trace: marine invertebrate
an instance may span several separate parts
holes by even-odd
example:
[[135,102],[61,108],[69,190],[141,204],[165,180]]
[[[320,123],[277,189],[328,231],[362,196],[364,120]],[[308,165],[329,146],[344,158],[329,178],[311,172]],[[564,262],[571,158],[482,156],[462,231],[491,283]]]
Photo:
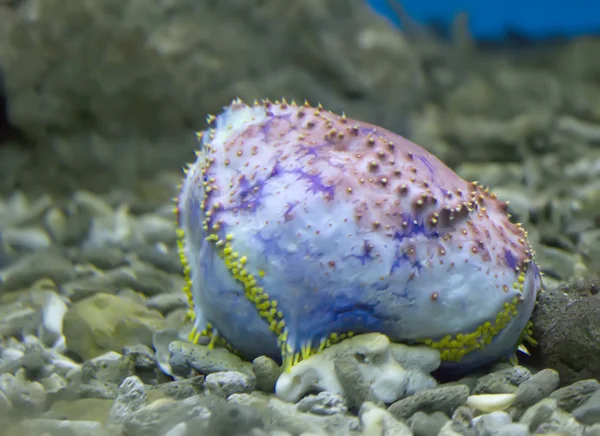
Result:
[[509,220],[507,205],[478,183],[464,181],[428,151],[388,130],[326,111],[320,107],[266,101],[249,106],[236,99],[217,117],[209,116],[210,130],[199,134],[201,143],[196,162],[188,167],[176,206],[181,238],[180,248],[189,280],[188,294],[193,305],[194,341],[202,334],[211,335],[214,344],[219,337],[248,359],[262,354],[282,358],[288,366],[352,334],[379,332],[398,342],[427,344],[439,350],[444,364],[464,369],[513,354],[531,315],[542,282],[523,228]]

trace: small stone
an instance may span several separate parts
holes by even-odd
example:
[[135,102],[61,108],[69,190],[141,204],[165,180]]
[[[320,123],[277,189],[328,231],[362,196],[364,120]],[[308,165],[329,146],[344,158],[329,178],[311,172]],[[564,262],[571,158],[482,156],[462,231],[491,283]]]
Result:
[[516,398],[516,394],[481,394],[479,395],[472,395],[467,398],[466,404],[474,409],[487,413],[492,412],[505,410],[515,402]]
[[65,258],[57,250],[44,250],[35,252],[25,256],[15,263],[8,267],[0,271],[0,292],[21,288],[25,288],[30,286],[40,279],[51,279],[54,283],[59,284],[64,283],[69,280],[74,276],[74,268],[72,263]]
[[411,395],[420,390],[429,389],[436,387],[438,382],[429,374],[433,372],[439,368],[441,362],[440,351],[427,346],[407,345],[393,342],[390,346],[393,356],[407,372],[407,383],[404,395]]
[[48,248],[52,245],[52,240],[46,231],[37,227],[21,227],[17,228],[7,228],[3,229],[0,235],[4,244],[18,250],[29,250],[27,251],[42,250]]
[[122,420],[126,435],[133,436],[163,435],[180,422],[186,422],[189,428],[193,429],[194,434],[211,435],[216,434],[208,431],[208,424],[212,411],[225,408],[227,404],[224,400],[214,397],[193,396],[179,401],[171,399],[163,399],[157,400],[126,416]]
[[587,379],[575,382],[568,386],[555,390],[549,397],[558,400],[558,407],[569,412],[580,406],[592,395],[597,391],[600,390],[600,383],[594,379]]
[[6,436],[39,435],[61,435],[84,436],[105,436],[105,432],[101,423],[90,421],[79,421],[39,419],[29,419],[21,422],[12,427],[7,431]]
[[137,262],[131,265],[134,273],[136,280],[132,288],[148,296],[153,296],[165,293],[175,293],[181,295],[180,290],[184,288],[185,283],[183,277],[174,276],[151,265],[143,262]]
[[109,420],[122,421],[129,415],[143,408],[147,403],[147,394],[144,385],[139,378],[135,376],[131,376],[124,380],[119,389],[118,394],[109,414]]
[[274,393],[276,383],[279,376],[281,375],[282,369],[274,360],[266,356],[259,356],[252,361],[252,371],[256,378],[256,384],[258,389],[268,393]]
[[516,397],[515,405],[522,407],[528,407],[549,396],[558,386],[560,381],[558,372],[552,369],[543,369],[524,382],[520,384],[515,393]]
[[287,401],[296,402],[306,393],[310,391],[327,391],[345,395],[336,373],[336,362],[340,359],[354,359],[357,365],[359,377],[368,383],[370,395],[385,403],[390,403],[404,395],[408,381],[408,372],[395,360],[391,351],[389,338],[381,334],[374,333],[354,336],[329,347],[324,350],[301,361],[289,370],[282,373],[276,384],[276,395]]
[[73,383],[67,385],[68,397],[70,398],[89,399],[112,400],[116,399],[117,395],[118,387],[117,385],[105,383],[92,382],[90,383]]
[[324,391],[319,393],[316,395],[309,395],[301,399],[296,405],[297,409],[302,412],[312,413],[318,415],[332,415],[341,413],[342,414],[348,411],[344,398],[340,395]]
[[156,392],[163,396],[170,397],[177,400],[180,400],[204,393],[204,376],[200,375],[191,378],[159,384],[153,387],[151,391],[148,391],[149,396]]
[[549,420],[552,415],[558,408],[556,399],[547,398],[540,401],[534,405],[528,408],[520,419],[519,422],[528,426],[528,427],[531,432],[535,432],[541,424]]
[[164,322],[162,315],[130,300],[107,294],[101,293],[75,303],[68,311],[64,319],[64,333],[69,350],[86,359],[92,358],[111,350],[121,351],[124,346],[139,343],[151,345],[154,331],[163,328]]
[[[171,356],[171,352],[169,348],[172,342],[180,340],[178,331],[173,328],[167,328],[154,332],[152,340],[154,351],[155,349],[155,358],[159,368],[164,374],[176,377],[170,362]],[[189,375],[190,370],[181,357],[175,357],[176,369],[182,372],[180,375]]]
[[171,429],[164,434],[164,436],[186,436],[188,433],[188,427],[187,423],[183,422],[181,422],[177,424]]
[[14,373],[17,369],[21,367],[21,360],[25,353],[21,350],[13,348],[6,348],[1,350],[0,357],[0,374],[9,373]]
[[9,305],[0,305],[0,336],[19,336],[25,333],[33,333],[38,329],[41,322],[41,316],[40,311],[35,308],[26,306],[20,302],[16,302]]
[[579,435],[583,434],[585,426],[570,414],[558,408],[550,417],[547,421],[540,424],[536,431],[539,434],[558,434]]
[[[357,417],[346,414],[339,414],[322,416],[299,412],[294,404],[280,400],[279,398],[270,396],[263,415],[269,420],[269,428],[273,428],[286,431],[294,435],[300,435],[306,432],[323,436],[331,434],[346,435],[356,434],[360,431],[361,423]],[[377,423],[382,422],[378,418]]]
[[63,320],[67,310],[67,304],[54,292],[48,292],[42,311],[42,322],[39,331],[39,337],[47,346],[53,346],[59,339],[62,335]]
[[366,400],[382,406],[384,402],[376,398],[372,393],[369,382],[364,378],[358,362],[353,357],[347,356],[340,356],[334,360],[334,370],[340,385],[344,393],[348,407],[352,409],[358,410]]
[[136,231],[139,232],[141,240],[150,244],[162,242],[167,245],[174,245],[177,240],[176,230],[176,226],[173,219],[167,219],[154,214],[145,214],[137,218],[137,222]]
[[107,246],[102,247],[90,248],[77,252],[73,260],[83,264],[87,263],[91,264],[100,269],[105,270],[115,269],[116,268],[121,267],[127,264],[123,250],[119,247]]
[[52,374],[47,377],[40,380],[41,383],[44,387],[48,395],[58,395],[66,389],[67,385],[66,381],[58,374]]
[[393,415],[384,409],[379,407],[371,402],[365,402],[361,407],[359,411],[359,416],[363,430],[362,435],[369,435],[394,436],[412,436],[412,433],[408,426],[402,422],[395,419]]
[[176,368],[185,372],[192,368],[205,375],[217,372],[230,371],[240,372],[248,375],[252,375],[252,364],[244,361],[237,356],[222,348],[217,348],[211,349],[207,346],[197,345],[183,341],[177,340],[172,342],[168,345],[170,366],[176,371]]
[[469,390],[467,386],[461,385],[444,386],[418,392],[412,396],[397,401],[390,406],[389,410],[398,420],[405,420],[418,411],[429,413],[439,411],[450,414],[459,406],[465,403],[469,395]]
[[530,436],[531,433],[526,425],[518,423],[510,423],[495,430],[493,434],[495,436]]
[[411,416],[407,421],[407,423],[415,436],[437,436],[442,428],[450,418],[442,412],[435,412],[429,415],[423,412],[419,411]]
[[138,259],[170,274],[175,274],[179,275],[182,274],[182,264],[179,255],[176,250],[169,251],[165,249],[160,249],[155,246],[144,244],[138,244],[130,248],[137,255]]
[[67,239],[68,230],[68,226],[67,219],[64,213],[60,208],[56,207],[52,207],[47,210],[44,219],[44,226],[54,242],[59,244],[63,244]]
[[44,417],[52,419],[69,420],[96,421],[103,423],[107,421],[111,409],[113,404],[113,400],[107,399],[85,398],[87,399],[63,400],[55,401],[47,412],[45,412]]
[[155,366],[155,358],[153,350],[148,346],[144,344],[135,344],[131,345],[126,345],[123,349],[123,356],[131,361],[135,367],[136,371],[149,371],[154,370]]
[[226,404],[223,406],[212,410],[209,425],[210,431],[205,434],[220,436],[238,436],[247,435],[252,429],[262,429],[264,425],[262,418],[253,408],[247,406],[236,404]]
[[600,436],[600,424],[594,424],[586,429],[584,435],[585,436]]
[[500,411],[493,411],[493,412],[477,417],[474,427],[478,433],[478,434],[487,435],[495,434],[498,430],[512,423],[512,419],[507,413]]
[[177,309],[184,308],[188,308],[188,303],[187,298],[185,294],[181,293],[174,294],[164,293],[152,297],[145,301],[148,308],[156,310],[165,315]]
[[580,406],[575,409],[572,413],[575,418],[580,422],[587,425],[600,424],[600,391],[597,391],[592,395]]
[[114,294],[120,289],[133,288],[136,283],[136,277],[132,270],[128,267],[123,267],[105,272],[98,271],[93,275],[80,278],[70,281],[61,286],[61,293],[70,299],[74,303],[97,294]]
[[520,366],[515,366],[510,368],[497,371],[491,373],[483,376],[478,380],[472,393],[475,394],[482,394],[495,393],[494,388],[497,383],[507,383],[518,386],[531,377],[531,373],[527,368]]
[[448,420],[440,430],[438,436],[477,436],[474,430],[452,420]]
[[255,377],[247,374],[236,371],[225,371],[223,372],[215,372],[207,375],[204,382],[204,385],[207,391],[211,394],[226,398],[235,393],[249,393],[253,391],[255,387]]
[[134,375],[134,369],[131,361],[118,353],[112,351],[83,362],[80,374],[81,381],[85,383],[90,382],[98,382],[104,384],[119,385],[128,377]]

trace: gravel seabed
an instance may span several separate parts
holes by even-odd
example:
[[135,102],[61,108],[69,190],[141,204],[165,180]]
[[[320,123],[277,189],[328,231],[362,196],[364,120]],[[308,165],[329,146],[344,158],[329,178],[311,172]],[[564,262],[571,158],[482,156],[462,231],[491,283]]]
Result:
[[[457,21],[451,41],[440,40],[422,29],[400,33],[367,10],[363,0],[304,1],[290,7],[279,0],[211,2],[193,0],[126,2],[121,1],[21,0],[0,3],[0,368],[0,435],[209,435],[424,435],[600,435],[600,280],[600,133],[600,39],[589,36],[562,43],[503,50],[478,47],[469,39],[466,21]],[[247,100],[284,97],[313,103],[398,132],[433,152],[464,179],[480,181],[509,203],[513,219],[524,224],[545,277],[545,290],[534,313],[534,336],[540,344],[514,368],[506,364],[384,404],[379,401],[351,361],[333,363],[344,392],[311,392],[294,402],[285,402],[273,392],[281,368],[264,356],[248,363],[225,351],[187,343],[186,304],[170,199],[183,175],[170,172],[192,158],[197,145],[192,131],[204,129],[202,119],[237,97]]]
[[[310,393],[295,404],[277,399],[272,390],[281,370],[266,356],[247,363],[222,350],[208,350],[204,345],[192,346],[178,338],[185,337],[187,301],[181,291],[183,279],[176,249],[172,204],[167,202],[150,207],[124,191],[115,191],[103,196],[80,190],[69,199],[58,202],[49,197],[29,198],[18,192],[0,201],[0,223],[2,246],[0,256],[0,418],[5,435],[274,435],[520,435],[539,434],[600,435],[600,383],[590,378],[559,389],[559,374],[552,369],[537,369],[499,364],[490,373],[478,374],[416,393],[387,406],[348,389],[345,395],[330,392]],[[158,176],[159,183],[173,187],[177,175]]]

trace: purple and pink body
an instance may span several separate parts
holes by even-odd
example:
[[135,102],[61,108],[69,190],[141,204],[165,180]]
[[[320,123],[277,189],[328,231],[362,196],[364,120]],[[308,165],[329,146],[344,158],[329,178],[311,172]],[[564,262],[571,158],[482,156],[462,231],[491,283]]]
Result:
[[509,220],[507,205],[483,186],[463,180],[428,151],[400,136],[382,128],[306,105],[264,102],[250,105],[235,100],[220,116],[210,118],[211,128],[201,134],[197,161],[188,168],[177,203],[182,250],[189,279],[189,293],[193,303],[195,331],[220,337],[248,360],[262,354],[281,359],[288,366],[350,335],[372,332],[385,333],[393,342],[424,343],[440,350],[444,366],[461,369],[474,368],[513,355],[527,327],[542,282],[523,228]]

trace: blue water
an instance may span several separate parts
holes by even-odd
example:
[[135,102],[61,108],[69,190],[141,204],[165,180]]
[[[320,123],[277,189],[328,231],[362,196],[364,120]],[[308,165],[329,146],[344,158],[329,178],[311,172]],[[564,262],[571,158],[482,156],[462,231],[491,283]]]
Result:
[[[595,34],[600,34],[600,0],[504,0],[500,1],[470,0],[401,0],[402,5],[412,19],[418,23],[427,24],[434,21],[448,25],[457,13],[464,12],[468,13],[471,33],[475,39],[505,39],[507,31],[514,31],[525,38],[537,39],[558,36],[573,36]],[[367,0],[375,10],[388,17],[398,25],[389,6],[389,0]]]

